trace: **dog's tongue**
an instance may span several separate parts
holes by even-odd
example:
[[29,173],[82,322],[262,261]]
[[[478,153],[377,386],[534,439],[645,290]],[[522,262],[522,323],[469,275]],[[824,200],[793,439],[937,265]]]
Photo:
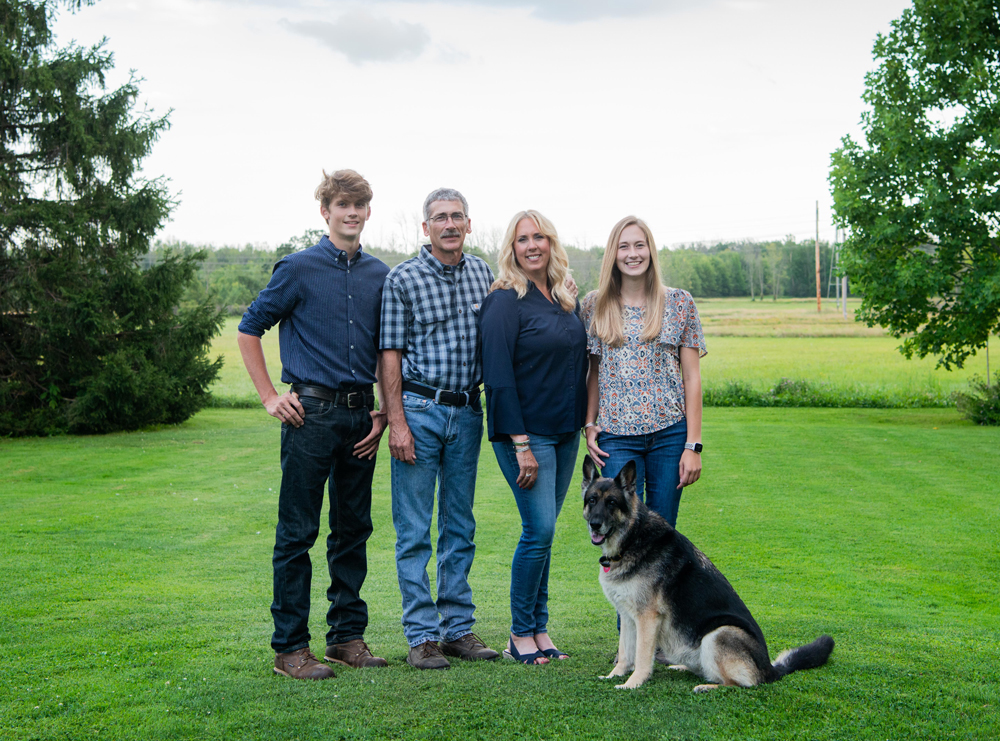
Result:
[[595,545],[599,545],[605,540],[605,536],[598,533],[592,531],[591,535],[592,543]]

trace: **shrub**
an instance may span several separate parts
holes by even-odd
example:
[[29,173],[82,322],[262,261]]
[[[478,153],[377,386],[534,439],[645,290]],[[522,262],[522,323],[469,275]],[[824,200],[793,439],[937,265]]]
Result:
[[973,377],[970,381],[971,393],[956,392],[955,397],[958,409],[966,418],[980,425],[1000,425],[1000,372],[996,372],[992,385],[978,376]]
[[877,391],[854,388],[845,388],[801,380],[782,378],[769,390],[760,390],[748,384],[730,380],[719,387],[707,387],[704,392],[704,406],[752,407],[807,407],[846,408],[936,408],[952,406],[953,401],[946,396],[929,392],[905,394],[897,392]]

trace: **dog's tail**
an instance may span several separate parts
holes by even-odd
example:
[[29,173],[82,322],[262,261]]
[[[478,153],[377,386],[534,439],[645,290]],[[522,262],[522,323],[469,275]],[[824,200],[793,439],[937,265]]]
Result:
[[825,664],[829,657],[835,645],[834,640],[828,635],[822,635],[811,643],[782,652],[772,664],[773,668],[777,671],[779,678],[796,671],[817,668]]

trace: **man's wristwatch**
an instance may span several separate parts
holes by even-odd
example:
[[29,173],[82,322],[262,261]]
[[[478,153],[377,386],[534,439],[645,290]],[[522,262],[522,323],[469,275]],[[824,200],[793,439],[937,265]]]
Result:
[[703,447],[702,443],[698,442],[686,442],[684,446],[685,450],[691,450],[699,454],[703,451]]

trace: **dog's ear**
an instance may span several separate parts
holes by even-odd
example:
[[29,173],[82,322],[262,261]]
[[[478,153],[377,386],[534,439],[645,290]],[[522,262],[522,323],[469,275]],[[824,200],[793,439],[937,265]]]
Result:
[[597,470],[593,460],[588,453],[585,457],[582,468],[583,474],[582,487],[584,494],[590,485],[597,476]]
[[636,465],[634,460],[629,460],[623,467],[615,479],[616,485],[628,495],[635,496],[636,478]]

